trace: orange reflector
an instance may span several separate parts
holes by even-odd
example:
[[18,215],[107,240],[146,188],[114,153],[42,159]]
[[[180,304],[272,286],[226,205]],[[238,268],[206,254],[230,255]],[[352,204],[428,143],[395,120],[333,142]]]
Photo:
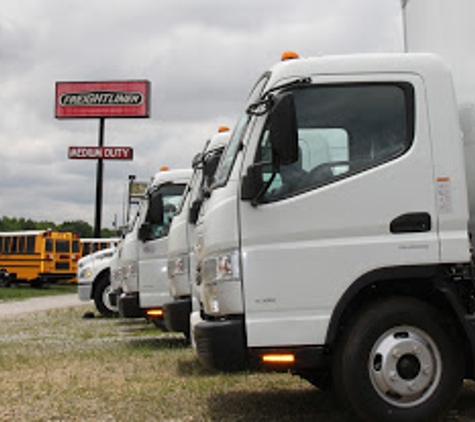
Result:
[[298,59],[299,57],[300,56],[296,53],[292,51],[285,51],[282,55],[281,60],[284,61],[294,59]]
[[225,126],[221,126],[218,128],[218,132],[220,133],[229,131],[229,127]]
[[295,356],[292,354],[270,354],[266,355],[262,355],[262,361],[265,363],[294,363],[295,361]]
[[162,309],[152,309],[147,311],[147,316],[156,317],[163,316],[163,314],[164,314]]
[[169,169],[169,167],[167,166],[163,166],[158,170],[161,171],[168,171]]

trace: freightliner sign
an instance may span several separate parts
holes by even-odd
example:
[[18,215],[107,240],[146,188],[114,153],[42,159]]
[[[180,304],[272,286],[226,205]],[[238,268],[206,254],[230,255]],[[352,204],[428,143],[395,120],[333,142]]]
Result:
[[111,82],[56,82],[56,104],[55,109],[57,118],[86,118],[127,117],[149,117],[150,89],[150,81],[115,81]]

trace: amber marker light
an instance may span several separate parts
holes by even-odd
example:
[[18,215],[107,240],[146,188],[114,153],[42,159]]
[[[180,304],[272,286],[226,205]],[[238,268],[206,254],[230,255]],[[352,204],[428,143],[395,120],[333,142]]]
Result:
[[159,171],[168,171],[169,169],[169,167],[167,166],[163,166],[161,167],[160,167]]
[[296,53],[292,51],[285,51],[282,55],[281,60],[284,61],[288,60],[297,59],[299,58],[299,55]]
[[262,361],[265,363],[294,363],[295,361],[295,356],[292,354],[267,354],[262,356]]
[[220,126],[218,129],[218,133],[227,132],[229,131],[229,127],[222,125],[224,126]]
[[154,317],[159,317],[163,316],[164,313],[162,309],[152,309],[147,311],[147,316]]

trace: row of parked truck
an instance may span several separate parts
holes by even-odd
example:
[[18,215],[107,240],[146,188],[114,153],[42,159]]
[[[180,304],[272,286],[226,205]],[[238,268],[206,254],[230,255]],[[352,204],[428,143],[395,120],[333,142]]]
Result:
[[475,219],[475,87],[472,37],[475,6],[470,0],[403,0],[403,7],[407,53],[336,56],[302,59],[290,54],[260,77],[249,95],[245,110],[232,131],[215,134],[193,161],[193,171],[162,171],[155,176],[142,203],[116,250],[99,252],[79,264],[79,295],[86,300],[93,298],[102,314],[118,312],[123,317],[147,316],[161,328],[184,333],[190,340],[201,363],[216,370],[250,370],[271,369],[296,373],[321,389],[335,389],[344,404],[362,419],[372,421],[434,421],[452,406],[464,379],[475,379],[475,284],[472,237]]

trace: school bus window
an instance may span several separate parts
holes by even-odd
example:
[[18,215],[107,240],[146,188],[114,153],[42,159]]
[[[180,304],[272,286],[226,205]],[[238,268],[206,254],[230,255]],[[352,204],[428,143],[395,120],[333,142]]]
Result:
[[0,237],[0,253],[3,253],[3,242],[4,238],[2,237]]
[[10,237],[6,237],[5,240],[4,245],[4,249],[5,253],[9,253],[10,251]]
[[47,238],[45,242],[45,251],[48,252],[53,252],[53,243],[52,239]]
[[35,251],[35,237],[33,236],[27,236],[26,241],[26,253],[34,253]]
[[18,251],[18,237],[14,236],[12,238],[11,249],[11,253],[17,253]]
[[83,253],[82,255],[84,256],[90,254],[91,249],[91,245],[88,243],[83,243]]
[[24,253],[25,251],[25,236],[20,236],[19,239],[19,251],[20,253]]
[[65,253],[70,252],[70,242],[66,240],[57,240],[56,243],[56,252],[58,252]]
[[73,240],[72,245],[72,252],[75,253],[79,253],[80,251],[80,244],[79,240]]

